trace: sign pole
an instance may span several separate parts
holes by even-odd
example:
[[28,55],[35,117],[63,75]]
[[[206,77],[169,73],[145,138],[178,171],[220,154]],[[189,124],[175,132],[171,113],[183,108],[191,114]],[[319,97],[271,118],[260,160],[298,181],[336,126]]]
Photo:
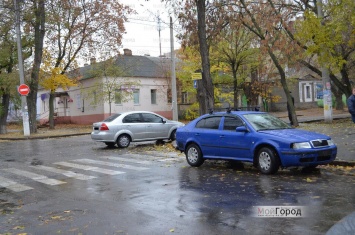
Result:
[[[324,119],[325,123],[332,123],[333,118],[332,109],[333,109],[332,104],[332,97],[331,86],[328,68],[324,65],[323,65],[321,70],[322,72],[323,92],[323,99],[324,115]],[[317,0],[317,3],[318,19],[319,17],[322,21],[324,17],[322,6],[323,3],[322,0]],[[321,50],[325,50],[322,47]]]
[[175,66],[175,62],[174,45],[173,28],[172,17],[170,17],[170,34],[171,52],[171,69],[172,87],[172,104],[173,116],[173,120],[178,121],[178,115],[177,96],[176,77]]
[[[14,0],[15,9],[16,21],[16,30],[17,42],[18,56],[18,60],[20,79],[20,84],[24,84],[24,71],[22,53],[21,33],[20,28],[20,12],[17,0]],[[29,122],[29,116],[28,114],[26,97],[27,96],[21,95],[21,104],[22,112],[23,124],[24,136],[28,136],[30,135]]]

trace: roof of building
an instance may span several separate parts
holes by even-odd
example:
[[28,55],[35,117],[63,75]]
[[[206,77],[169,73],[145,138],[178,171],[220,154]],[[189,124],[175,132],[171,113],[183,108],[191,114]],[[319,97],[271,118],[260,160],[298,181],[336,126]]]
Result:
[[[131,55],[119,55],[116,60],[116,64],[121,67],[122,70],[125,71],[125,77],[160,78],[165,78],[169,76],[171,68],[171,62],[170,58],[162,57],[139,56]],[[91,78],[90,71],[92,68],[92,64],[79,68],[80,73],[83,79]],[[98,64],[103,62],[97,62]]]

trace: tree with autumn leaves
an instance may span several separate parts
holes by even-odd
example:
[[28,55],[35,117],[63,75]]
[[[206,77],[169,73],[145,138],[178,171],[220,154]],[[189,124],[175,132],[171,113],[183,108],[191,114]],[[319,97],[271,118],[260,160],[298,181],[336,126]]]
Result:
[[49,53],[45,49],[43,56],[43,61],[40,72],[39,83],[45,90],[49,90],[49,128],[54,130],[54,107],[55,95],[56,91],[60,88],[64,90],[68,90],[71,86],[77,86],[78,84],[77,78],[73,77],[69,78],[64,72],[63,74],[63,69],[64,63],[54,64],[54,60]]
[[[21,19],[24,38],[28,37],[33,39],[32,44],[32,67],[26,80],[26,84],[30,86],[30,92],[27,98],[28,109],[29,113],[30,130],[31,134],[37,132],[37,94],[44,46],[55,62],[52,71],[56,78],[64,76],[68,72],[76,68],[75,60],[79,58],[89,58],[99,53],[104,49],[116,55],[121,44],[122,36],[125,32],[124,25],[128,15],[132,13],[131,8],[113,0],[96,0],[90,1],[68,0],[52,0],[48,1],[40,0],[27,0],[23,1],[19,1],[22,12]],[[9,12],[13,11],[13,1],[4,1],[3,6],[8,6]]]
[[[321,60],[313,59],[317,53],[311,49],[325,43],[331,47],[327,47],[335,61],[341,62],[326,66],[330,68],[332,82],[345,94],[349,93],[351,79],[350,73],[353,69],[354,59],[354,27],[353,23],[354,9],[354,2],[350,0],[341,1],[341,5],[338,1],[328,1],[324,8],[327,16],[317,23],[315,27],[305,27],[311,23],[308,12],[317,13],[316,1],[286,1],[278,0],[256,1],[233,0],[227,1],[197,1],[168,1],[175,3],[176,11],[184,31],[180,36],[183,42],[182,46],[195,44],[203,39],[210,46],[217,41],[213,41],[223,28],[237,21],[254,34],[257,39],[253,45],[261,50],[261,53],[269,56],[277,72],[287,100],[291,108],[293,123],[298,126],[297,118],[288,87],[289,82],[286,73],[286,68],[307,68],[321,76],[320,66],[325,64]],[[205,26],[198,25],[198,15],[205,15]],[[204,27],[207,33],[205,38],[203,35],[193,36],[199,33],[198,27]],[[305,33],[304,41],[297,37],[296,33],[300,34]],[[299,22],[303,22],[299,28],[295,27]],[[332,33],[337,33],[338,37],[331,37]],[[313,29],[308,35],[306,34],[308,29]],[[315,39],[324,38],[324,42]],[[341,39],[330,43],[334,39]],[[199,4],[205,5],[202,9]],[[328,32],[322,36],[322,32]],[[317,32],[315,29],[322,29]],[[340,56],[340,61],[336,54]],[[201,9],[205,12],[200,13]],[[328,28],[330,30],[322,30]]]

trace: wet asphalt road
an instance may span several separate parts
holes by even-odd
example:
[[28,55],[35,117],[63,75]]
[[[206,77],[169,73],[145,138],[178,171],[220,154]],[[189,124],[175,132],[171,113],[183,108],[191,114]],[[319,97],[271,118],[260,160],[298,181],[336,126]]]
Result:
[[[346,172],[325,168],[318,171],[306,173],[299,170],[283,170],[272,176],[261,175],[257,170],[249,167],[241,168],[235,167],[225,162],[207,162],[199,168],[192,168],[187,165],[183,156],[177,152],[172,154],[164,151],[151,153],[144,148],[131,147],[123,150],[116,148],[110,149],[99,143],[92,142],[89,136],[9,142],[0,142],[0,211],[0,234],[8,233],[17,234],[144,234],[323,234],[333,225],[343,217],[355,211],[355,176]],[[254,218],[251,213],[253,206],[283,206],[304,206],[307,210],[307,216],[300,218]],[[53,168],[63,170],[56,173]],[[135,152],[142,148],[145,152]]]

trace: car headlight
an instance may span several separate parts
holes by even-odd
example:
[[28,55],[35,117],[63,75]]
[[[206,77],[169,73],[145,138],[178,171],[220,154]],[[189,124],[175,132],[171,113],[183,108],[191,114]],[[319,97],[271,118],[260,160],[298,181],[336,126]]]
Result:
[[295,149],[306,149],[311,148],[311,146],[309,142],[303,142],[299,143],[293,143],[292,148]]
[[333,141],[331,140],[327,140],[328,144],[328,146],[334,146],[335,145]]

